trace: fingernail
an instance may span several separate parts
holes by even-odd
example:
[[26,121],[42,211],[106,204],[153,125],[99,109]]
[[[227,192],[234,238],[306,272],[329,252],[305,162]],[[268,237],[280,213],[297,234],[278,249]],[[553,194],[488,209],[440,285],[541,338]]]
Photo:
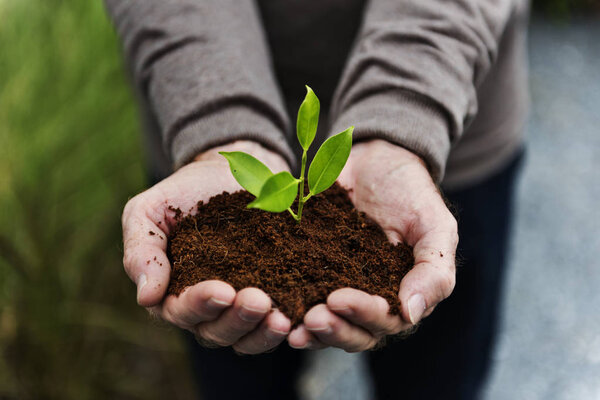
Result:
[[206,305],[209,310],[214,312],[216,311],[220,311],[227,307],[231,306],[232,303],[210,297],[207,302]]
[[300,350],[304,349],[309,350],[312,348],[313,344],[313,342],[312,341],[308,341],[302,346],[295,346],[291,344],[289,344],[292,348]]
[[419,322],[426,308],[426,303],[423,295],[419,294],[414,294],[408,301],[408,308],[410,321],[414,326]]
[[147,279],[146,274],[143,274],[143,273],[139,275],[137,281],[137,299],[138,303],[139,303],[142,290],[146,284],[147,283]]
[[288,332],[275,329],[271,328],[269,328],[268,327],[267,332],[270,336],[278,338],[282,336],[286,336],[288,333]]
[[261,321],[264,317],[265,311],[257,309],[255,309],[245,306],[243,306],[239,309],[238,314],[240,319],[247,322],[256,322]]
[[311,332],[313,332],[321,334],[331,334],[333,331],[331,326],[328,325],[324,327],[312,328],[306,328]]
[[292,343],[288,344],[291,345],[289,346],[295,349],[301,350],[302,349],[306,349],[310,343],[311,342],[307,342],[305,345],[301,346],[297,346],[290,344]]

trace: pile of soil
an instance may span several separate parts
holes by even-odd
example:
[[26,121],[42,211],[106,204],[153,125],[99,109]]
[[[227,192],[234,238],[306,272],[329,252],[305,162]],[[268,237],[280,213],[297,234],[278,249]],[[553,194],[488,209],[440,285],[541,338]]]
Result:
[[168,294],[178,295],[187,287],[205,280],[221,280],[231,284],[237,291],[246,287],[258,287],[268,294],[277,308],[291,319],[293,326],[299,324],[310,307],[326,301],[328,294],[339,288],[350,287],[381,296],[387,300],[392,314],[400,314],[400,303],[397,296],[401,279],[413,266],[412,248],[403,244],[392,245],[378,225],[353,207],[345,189],[336,184],[329,189],[310,199],[305,206],[301,223],[297,223],[287,212],[276,214],[245,207],[254,197],[245,190],[231,194],[225,192],[210,199],[208,203],[199,202],[197,215],[184,217],[178,212],[177,222],[168,239],[168,255],[172,268]]

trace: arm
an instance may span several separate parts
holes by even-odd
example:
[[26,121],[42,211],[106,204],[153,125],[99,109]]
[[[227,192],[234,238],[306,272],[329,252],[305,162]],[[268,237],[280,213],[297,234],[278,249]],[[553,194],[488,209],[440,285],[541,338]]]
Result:
[[[176,172],[161,182],[130,200],[125,207],[122,218],[124,246],[124,267],[130,278],[137,284],[137,302],[165,320],[194,333],[199,341],[219,346],[231,346],[237,351],[245,353],[260,353],[275,347],[286,338],[291,322],[280,312],[272,309],[271,301],[265,293],[255,288],[247,288],[237,292],[228,284],[218,281],[205,281],[186,289],[179,297],[165,296],[170,274],[169,262],[166,253],[166,238],[174,223],[173,214],[169,206],[191,211],[199,201],[207,201],[216,194],[242,189],[232,177],[226,161],[217,151],[246,151],[261,159],[275,171],[288,169],[293,157],[283,135],[289,125],[273,77],[263,35],[253,2],[232,0],[176,1],[154,0],[105,0],[122,40],[135,84],[159,122],[166,152],[171,156]],[[148,231],[160,232],[150,236]]]
[[[255,288],[246,288],[237,292],[227,283],[213,280],[201,282],[184,290],[178,297],[164,295],[169,284],[170,272],[166,239],[175,222],[174,213],[169,206],[185,210],[193,209],[198,201],[208,201],[211,197],[224,191],[234,192],[241,189],[230,173],[227,161],[219,155],[217,151],[242,151],[247,152],[262,160],[274,171],[287,170],[287,165],[281,156],[268,150],[255,142],[238,141],[213,148],[198,155],[194,161],[186,165],[164,180],[128,201],[122,216],[125,271],[137,287],[137,302],[159,317],[183,329],[189,330],[203,343],[221,346],[232,346],[236,351],[244,353],[260,353],[275,347],[285,339],[290,328],[290,320],[280,312],[272,309],[271,300],[263,291]],[[149,231],[159,233],[150,236]]]
[[452,144],[460,137],[465,126],[477,111],[476,89],[495,59],[500,38],[515,5],[511,0],[373,0],[368,3],[362,29],[335,95],[332,113],[334,133],[349,124],[355,124],[355,145],[339,182],[346,187],[355,206],[377,221],[392,242],[403,241],[414,248],[415,266],[402,280],[398,296],[402,305],[401,317],[388,315],[389,306],[384,299],[349,288],[338,290],[329,296],[326,304],[316,306],[307,313],[304,324],[290,333],[288,340],[293,347],[306,348],[339,347],[349,351],[359,351],[371,348],[384,336],[406,330],[434,311],[437,304],[450,295],[455,285],[455,255],[458,242],[457,222],[447,208],[436,186],[443,178],[446,160]]
[[335,133],[350,120],[355,126],[355,139],[381,138],[409,149],[425,160],[435,181],[440,182],[443,177],[446,160],[452,144],[461,137],[464,128],[477,112],[476,89],[496,59],[500,37],[519,0],[456,0],[450,1],[428,0],[374,0],[369,2],[359,37],[344,72],[334,98],[333,116]]
[[241,139],[253,140],[282,155],[292,165],[293,156],[285,138],[289,123],[274,77],[263,32],[254,2],[229,0],[179,1],[149,0],[105,0],[107,9],[122,40],[125,54],[138,92],[146,98],[160,125],[164,146],[175,168],[179,168],[201,152],[212,147]]

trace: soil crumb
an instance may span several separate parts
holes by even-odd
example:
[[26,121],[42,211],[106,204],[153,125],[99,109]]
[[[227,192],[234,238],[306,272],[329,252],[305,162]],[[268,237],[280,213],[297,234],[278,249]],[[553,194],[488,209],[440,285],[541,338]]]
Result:
[[397,296],[401,280],[414,264],[412,248],[403,244],[392,245],[380,227],[363,213],[356,210],[350,201],[345,189],[336,184],[323,193],[312,197],[305,206],[301,223],[297,223],[287,212],[276,214],[254,209],[247,209],[246,205],[255,198],[244,190],[231,194],[225,192],[210,199],[208,203],[198,203],[198,214],[183,217],[180,210],[175,210],[177,223],[169,235],[167,252],[172,268],[168,294],[178,295],[187,287],[205,280],[221,280],[231,284],[237,291],[247,287],[258,287],[270,296],[275,307],[289,317],[293,326],[298,325],[311,307],[325,302],[328,294],[340,288],[350,287],[381,296],[387,300],[392,314],[400,314],[400,303]]

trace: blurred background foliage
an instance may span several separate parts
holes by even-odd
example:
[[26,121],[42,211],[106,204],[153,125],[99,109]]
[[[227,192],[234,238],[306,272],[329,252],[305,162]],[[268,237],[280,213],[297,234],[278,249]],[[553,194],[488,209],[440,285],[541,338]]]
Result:
[[135,290],[121,268],[120,213],[128,197],[142,190],[145,182],[135,105],[123,70],[118,43],[100,0],[0,0],[0,201],[0,398],[6,399],[191,398],[187,364],[177,333],[150,321],[146,312],[135,304]]
[[[177,398],[193,398],[185,353],[176,332],[149,320],[146,312],[136,306],[134,287],[122,271],[119,216],[126,199],[144,188],[145,181],[135,104],[124,74],[118,43],[100,0],[0,0],[0,195],[0,398],[8,399]],[[564,20],[579,12],[599,12],[597,0],[536,0],[535,8]]]

